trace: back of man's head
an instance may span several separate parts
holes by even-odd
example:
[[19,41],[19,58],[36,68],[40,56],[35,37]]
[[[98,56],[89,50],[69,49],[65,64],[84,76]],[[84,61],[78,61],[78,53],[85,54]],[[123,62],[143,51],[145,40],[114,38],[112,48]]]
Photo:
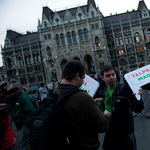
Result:
[[22,88],[20,84],[18,83],[13,83],[10,85],[10,89],[17,87],[18,87],[18,90],[15,92],[11,94],[16,95],[17,95],[21,92]]
[[44,85],[44,83],[41,83],[40,86],[43,87]]
[[15,86],[13,87],[18,87],[21,91],[22,89],[22,88],[20,84],[16,82],[11,84],[11,85]]
[[104,72],[108,72],[110,70],[114,70],[115,72],[115,69],[110,65],[105,65],[101,70],[101,76],[105,75],[104,74]]
[[139,64],[139,68],[146,66],[146,63],[144,62],[140,62]]
[[86,71],[86,68],[82,62],[78,60],[74,60],[67,62],[64,66],[62,72],[62,79],[65,79],[69,81],[73,80],[77,73],[79,73],[79,75],[82,79],[82,77]]

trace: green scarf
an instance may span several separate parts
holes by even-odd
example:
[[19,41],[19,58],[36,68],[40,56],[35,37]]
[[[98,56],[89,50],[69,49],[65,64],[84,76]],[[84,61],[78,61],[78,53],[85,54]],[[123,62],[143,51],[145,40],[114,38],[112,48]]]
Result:
[[[113,94],[115,91],[117,86],[117,83],[115,83],[115,87],[113,89],[110,89],[107,87],[106,92],[105,92],[105,97],[106,98],[104,102],[105,103],[105,110],[111,111],[110,112],[113,112],[115,110],[114,105],[112,106],[112,96],[113,96]],[[111,106],[112,106],[112,107]]]
[[[117,86],[117,83],[115,83],[115,87],[113,89],[109,89],[108,86],[105,93],[105,100],[101,102],[104,102],[105,108],[105,110],[107,110],[111,112],[114,112],[115,108],[114,109],[114,104],[112,107],[112,98],[113,94],[116,90]],[[104,114],[103,109],[100,102],[98,102],[99,107],[103,114]]]

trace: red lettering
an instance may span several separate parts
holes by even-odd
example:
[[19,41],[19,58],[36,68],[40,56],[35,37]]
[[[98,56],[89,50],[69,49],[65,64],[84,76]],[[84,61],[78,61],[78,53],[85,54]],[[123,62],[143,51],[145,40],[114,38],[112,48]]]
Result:
[[132,75],[130,76],[133,76],[135,78],[134,74]]
[[87,82],[85,82],[82,84],[86,86]]
[[141,71],[144,73],[145,73],[145,70]]
[[141,74],[139,71],[139,75],[142,75],[144,73]]
[[136,77],[140,75],[136,73],[135,75]]
[[148,69],[145,70],[148,72],[150,71],[149,69]]

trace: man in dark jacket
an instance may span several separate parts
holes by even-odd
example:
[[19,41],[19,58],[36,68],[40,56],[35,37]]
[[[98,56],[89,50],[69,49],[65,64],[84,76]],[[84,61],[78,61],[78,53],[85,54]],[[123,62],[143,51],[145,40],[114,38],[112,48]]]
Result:
[[[143,86],[142,87],[142,94],[143,92],[142,97],[144,104],[145,117],[148,119],[150,119],[150,83],[147,84]],[[140,62],[139,64],[139,68],[146,66],[146,63],[144,62]]]
[[[136,143],[134,133],[134,126],[132,114],[132,109],[136,112],[140,113],[141,112],[143,108],[143,104],[142,100],[138,101],[135,97],[135,94],[133,94],[129,87],[125,85],[121,85],[117,83],[116,82],[116,75],[115,71],[112,66],[105,66],[101,71],[101,75],[103,80],[104,80],[107,85],[106,89],[101,93],[100,97],[104,98],[103,99],[100,105],[102,110],[103,109],[107,110],[111,112],[112,112],[111,121],[110,127],[109,128],[106,132],[103,145],[103,149],[106,150],[136,150]],[[140,96],[142,93],[140,90],[139,92]]]
[[[63,107],[66,119],[66,126],[68,130],[69,135],[68,135],[71,147],[70,149],[73,150],[97,150],[100,145],[98,138],[98,133],[106,132],[108,128],[110,123],[110,119],[111,113],[105,110],[104,115],[103,115],[99,109],[98,105],[97,105],[92,97],[82,90],[76,93],[75,93],[68,98],[62,103],[62,107]],[[73,88],[78,88],[83,84],[83,80],[85,77],[86,70],[85,67],[80,61],[75,60],[67,63],[65,65],[62,72],[62,83],[53,91],[58,95],[60,95],[67,90]]]
[[16,102],[14,106],[13,107],[12,114],[12,118],[17,129],[21,130],[22,135],[21,140],[21,146],[22,150],[30,150],[29,139],[29,126],[30,122],[34,115],[36,111],[35,107],[34,106],[33,102],[28,95],[27,95],[23,92],[21,92],[21,88],[20,84],[16,83],[12,83],[10,86],[10,89],[17,87],[18,87],[18,90],[12,94],[15,98]]
[[124,77],[125,74],[129,72],[127,71],[126,67],[123,67],[123,80],[125,85],[129,85],[128,84]]

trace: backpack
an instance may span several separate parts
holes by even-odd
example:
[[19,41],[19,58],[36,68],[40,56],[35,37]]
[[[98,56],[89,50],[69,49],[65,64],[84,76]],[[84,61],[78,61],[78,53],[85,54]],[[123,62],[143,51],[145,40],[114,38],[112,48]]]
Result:
[[65,128],[65,121],[63,113],[63,110],[61,106],[61,102],[63,101],[63,102],[71,95],[81,90],[77,88],[73,88],[66,91],[61,95],[60,94],[59,98],[57,94],[53,94],[53,90],[51,90],[49,94],[47,95],[51,97],[48,97],[43,100],[44,104],[38,109],[34,117],[31,122],[30,127],[29,138],[31,150],[45,150],[65,148],[67,149],[69,146],[69,141],[67,135],[67,131]]

